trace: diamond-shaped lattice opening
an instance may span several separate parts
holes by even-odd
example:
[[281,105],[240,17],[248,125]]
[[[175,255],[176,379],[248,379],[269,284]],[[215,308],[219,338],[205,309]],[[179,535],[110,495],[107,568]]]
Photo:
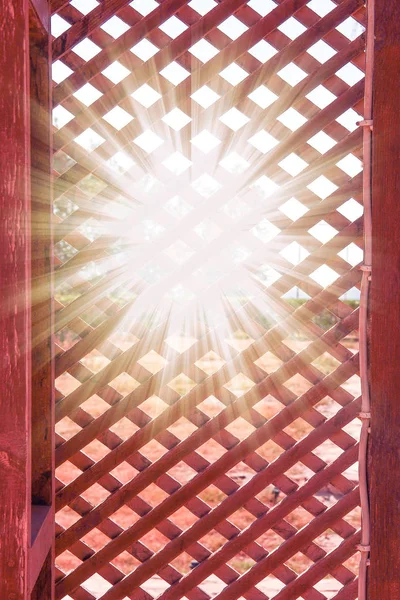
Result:
[[330,241],[338,232],[334,227],[324,221],[320,221],[307,231],[311,234],[311,235],[322,243],[326,243]]
[[224,383],[224,387],[237,397],[239,397],[247,393],[253,388],[255,384],[252,380],[242,373],[238,373],[238,374],[225,384]]
[[71,69],[61,61],[59,59],[53,63],[52,68],[52,80],[59,84],[72,74],[73,70]]
[[363,258],[363,253],[362,249],[352,242],[337,254],[353,267],[362,262]]
[[278,99],[278,96],[272,92],[265,86],[261,85],[249,94],[248,97],[261,108],[264,110]]
[[183,155],[179,152],[176,152],[168,156],[168,158],[164,160],[162,164],[174,174],[178,176],[182,174],[189,168],[190,168],[193,163]]
[[90,106],[92,104],[97,100],[103,95],[96,87],[89,83],[87,83],[80,88],[72,95],[76,98],[86,106]]
[[277,50],[269,43],[264,40],[261,40],[258,42],[248,50],[249,54],[250,54],[263,64],[265,63],[276,54],[277,54]]
[[157,134],[150,130],[147,130],[141,134],[133,140],[135,144],[142,148],[145,152],[149,154],[153,152],[160,146],[164,143],[164,140],[157,135]]
[[151,41],[145,38],[138,43],[129,50],[144,62],[145,62],[154,56],[159,50]]
[[348,175],[351,177],[355,177],[357,175],[361,172],[363,168],[362,161],[360,160],[352,154],[348,154],[348,155],[335,164]]
[[145,85],[140,86],[136,91],[131,94],[132,98],[133,98],[143,106],[146,108],[148,108],[154,104],[158,100],[162,97],[159,93],[147,84],[143,84]]
[[230,16],[217,27],[217,28],[230,38],[231,40],[235,40],[241,36],[244,32],[248,30],[248,27],[241,21],[233,15]]
[[142,366],[148,371],[153,374],[154,374],[163,369],[167,362],[163,357],[153,350],[152,350],[144,356],[140,358],[137,362]]
[[244,114],[234,107],[228,111],[221,116],[220,120],[232,130],[236,132],[251,120]]
[[221,141],[207,130],[206,129],[191,139],[191,143],[199,149],[204,153],[207,154],[213,151],[221,142]]
[[307,52],[322,64],[326,62],[336,54],[336,51],[328,44],[324,40],[320,40],[307,49]]
[[79,361],[91,371],[96,373],[105,367],[110,363],[110,360],[103,355],[102,353],[95,349],[88,354]]
[[131,167],[135,165],[135,163],[131,156],[124,152],[119,151],[109,159],[106,163],[108,167],[114,171],[121,173],[128,171]]
[[160,71],[160,75],[161,75],[171,83],[176,86],[185,80],[190,74],[185,68],[180,65],[175,60],[166,67]]
[[222,70],[219,74],[224,79],[233,86],[237,85],[245,79],[249,74],[241,67],[235,63],[231,63],[229,66]]
[[293,177],[294,177],[301,173],[308,165],[303,159],[294,153],[292,153],[286,157],[281,161],[278,164],[280,167]]
[[127,373],[123,372],[113,379],[109,384],[110,386],[122,395],[125,396],[134,390],[141,384],[137,381],[131,376]]
[[352,222],[359,218],[363,213],[363,209],[362,205],[352,198],[351,198],[339,207],[338,206],[337,211],[347,218],[348,220]]
[[72,51],[85,61],[88,61],[95,57],[100,51],[101,53],[101,48],[89,39],[86,38],[80,42],[73,47]]
[[203,412],[210,417],[213,417],[220,413],[225,407],[223,403],[214,396],[208,396],[202,403],[198,404],[198,408]]
[[187,394],[190,390],[196,386],[195,382],[183,373],[180,374],[173,379],[167,384],[170,388],[177,392],[178,394],[183,395]]
[[306,96],[307,100],[308,99],[320,109],[324,109],[336,99],[335,95],[322,85],[319,85],[313,90],[308,94]]
[[219,53],[218,49],[205,39],[201,39],[189,48],[189,52],[203,63],[207,62],[213,58]]
[[336,141],[324,132],[320,131],[311,138],[306,142],[315,149],[322,154],[326,153],[328,151],[336,145]]
[[198,178],[192,182],[192,186],[195,191],[201,196],[208,198],[215,194],[222,186],[218,181],[211,176],[206,173]]
[[207,353],[201,358],[194,363],[198,367],[208,375],[212,374],[219,370],[225,363],[226,361],[220,357],[217,353],[211,350]]
[[307,186],[312,192],[323,200],[333,193],[338,189],[338,186],[325,177],[326,176],[321,175],[315,180]]
[[191,95],[191,97],[194,101],[205,109],[209,108],[213,104],[221,97],[217,93],[208,86],[204,85]]
[[283,113],[277,117],[278,122],[279,121],[289,129],[292,131],[295,131],[307,122],[307,119],[300,113],[292,107],[291,107]]
[[307,213],[309,209],[300,202],[296,198],[292,198],[288,200],[278,208],[282,212],[293,221],[297,220]]
[[287,65],[276,74],[282,79],[292,87],[296,85],[302,81],[306,76],[307,78],[307,73],[295,64],[294,63],[290,63]]
[[254,227],[251,230],[254,236],[261,240],[264,244],[265,243],[271,240],[275,237],[280,233],[280,229],[277,227],[267,219],[263,219]]
[[271,135],[264,130],[261,130],[251,137],[248,141],[252,146],[264,154],[268,152],[276,146],[279,142]]
[[132,121],[133,117],[123,109],[118,106],[116,106],[102,117],[116,129],[120,130]]
[[89,152],[93,151],[97,148],[104,142],[105,142],[105,138],[104,138],[91,128],[88,128],[78,136],[75,138],[75,142],[83,148]]
[[103,75],[109,79],[112,83],[117,84],[124,80],[129,74],[130,76],[130,71],[123,65],[119,61],[115,61],[105,69],[102,72]]
[[[239,417],[226,426],[224,429],[240,440],[245,439],[255,431],[255,427],[242,417]],[[244,478],[243,471],[243,466],[237,465],[227,473],[235,480],[239,480],[242,484]],[[239,395],[236,390],[240,388],[247,391],[251,388],[251,380],[244,381],[238,386],[238,381],[235,381],[230,388],[232,392],[234,390],[235,395]],[[246,392],[242,392],[241,395]]]
[[178,108],[174,108],[161,119],[170,127],[176,131],[179,131],[186,125],[191,121],[191,117]]
[[293,40],[300,36],[300,35],[306,31],[306,27],[295,18],[291,17],[288,19],[277,28],[289,38],[289,39]]
[[129,30],[129,25],[122,20],[118,17],[114,15],[111,18],[101,25],[101,29],[102,29],[112,37],[116,39],[122,35]]
[[[169,426],[168,430],[181,440],[185,439],[191,435],[191,434],[197,430],[196,425],[184,417],[182,417],[176,421],[170,426]],[[179,463],[184,470],[188,470],[190,468],[184,463]],[[194,469],[190,469],[191,473]]]
[[74,119],[74,115],[59,104],[58,106],[53,109],[52,114],[52,122],[54,126],[58,129],[62,128],[67,124],[73,119]]
[[188,28],[186,24],[174,15],[159,26],[160,30],[173,39],[177,37],[182,33]]

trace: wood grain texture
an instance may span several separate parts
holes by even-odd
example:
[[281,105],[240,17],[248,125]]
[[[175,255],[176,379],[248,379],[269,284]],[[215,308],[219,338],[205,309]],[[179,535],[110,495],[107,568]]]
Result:
[[0,0],[0,13],[3,24],[0,39],[0,116],[1,175],[0,180],[0,245],[1,249],[0,272],[1,296],[0,326],[1,386],[0,478],[0,597],[9,600],[25,599],[27,591],[27,566],[30,537],[30,400],[31,396],[30,321],[30,208],[29,83],[28,4],[27,0]]
[[[31,161],[31,222],[32,330],[31,334],[32,346],[32,497],[33,511],[47,510],[46,526],[41,528],[40,535],[30,552],[30,580],[32,591],[31,600],[51,600],[54,593],[54,453],[55,438],[54,429],[54,365],[52,336],[53,326],[53,294],[52,273],[53,269],[52,210],[52,142],[51,107],[51,46],[48,31],[37,23],[31,23],[30,31]],[[45,19],[49,20],[49,6],[43,7]],[[34,585],[37,580],[41,583]]]
[[398,367],[398,357],[400,353],[400,323],[399,300],[400,278],[400,248],[399,239],[400,217],[399,203],[400,173],[398,166],[398,158],[400,154],[400,122],[397,116],[400,103],[400,31],[399,6],[396,0],[376,0],[376,38],[374,80],[373,183],[373,249],[371,295],[372,328],[371,337],[371,392],[372,402],[371,417],[370,480],[371,496],[371,558],[369,594],[370,600],[400,600],[400,572],[398,558],[400,539],[399,504],[400,500],[400,480],[398,476],[400,465],[399,431],[400,427],[400,371]]

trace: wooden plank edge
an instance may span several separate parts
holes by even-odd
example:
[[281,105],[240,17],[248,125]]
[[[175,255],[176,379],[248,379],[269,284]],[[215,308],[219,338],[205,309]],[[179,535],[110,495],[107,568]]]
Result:
[[52,506],[36,505],[32,505],[31,510],[31,542],[28,554],[28,589],[30,594],[32,591],[48,554],[52,546],[55,533],[54,530],[54,510]]

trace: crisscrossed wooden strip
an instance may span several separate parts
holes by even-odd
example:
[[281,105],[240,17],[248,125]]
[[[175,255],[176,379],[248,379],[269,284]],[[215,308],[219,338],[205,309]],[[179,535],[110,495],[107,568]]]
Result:
[[[347,108],[362,112],[363,83],[352,69],[362,67],[364,37],[342,29],[348,16],[351,23],[365,22],[362,1],[344,0],[320,16],[305,1],[278,0],[270,14],[260,15],[251,3],[222,1],[206,14],[198,14],[193,3],[166,0],[142,19],[136,2],[105,0],[85,17],[67,1],[54,2],[54,11],[71,26],[54,44],[55,55],[75,72],[55,87],[55,102],[70,112],[71,120],[54,135],[57,155],[67,154],[70,162],[56,182],[56,203],[74,203],[73,211],[58,214],[57,239],[74,250],[58,261],[57,332],[73,332],[77,343],[65,348],[58,344],[57,376],[73,378],[77,390],[58,393],[59,428],[57,458],[61,476],[71,466],[78,475],[58,484],[58,506],[75,512],[79,520],[58,527],[59,579],[57,596],[67,593],[75,600],[94,598],[84,587],[95,572],[112,586],[103,598],[152,600],[148,585],[157,573],[169,587],[160,598],[206,600],[211,596],[204,583],[209,573],[218,576],[228,587],[217,596],[264,600],[269,595],[254,585],[265,576],[264,565],[285,585],[277,597],[293,592],[313,600],[324,598],[312,585],[330,574],[343,588],[335,597],[355,597],[354,574],[341,563],[354,554],[355,527],[342,518],[357,504],[357,492],[343,471],[356,450],[354,430],[347,430],[360,405],[348,382],[358,371],[358,357],[347,346],[347,336],[357,330],[358,313],[341,296],[360,283],[360,272],[343,254],[350,244],[361,249],[362,217],[350,218],[340,209],[351,196],[359,202],[361,174],[349,175],[340,163],[360,155],[361,137],[359,130],[344,127],[342,117]],[[224,322],[213,324],[198,318],[187,330],[194,340],[183,352],[167,345],[171,320],[164,316],[151,328],[134,315],[138,297],[144,307],[163,287],[133,273],[131,265],[160,259],[164,284],[184,283],[204,305],[216,285],[201,290],[192,277],[205,255],[221,256],[234,237],[241,237],[251,253],[244,266],[224,259],[221,289],[246,280],[253,296],[236,306],[223,300]],[[109,202],[132,212],[126,223],[158,217],[167,230],[158,239],[135,252],[135,240],[118,236],[118,216],[106,211]],[[179,225],[162,212],[166,199],[180,193],[186,202],[195,204],[191,185],[205,171],[215,176],[222,189],[195,206]],[[267,221],[279,231],[272,240],[261,240],[248,232],[263,218],[252,186],[261,176],[280,187],[265,203]],[[183,240],[196,254],[168,275],[171,258],[164,255],[184,228]],[[163,102],[146,109],[127,96],[147,82],[163,97]],[[170,176],[163,164],[176,149],[193,160],[189,174]],[[207,216],[224,231],[201,246],[189,233]],[[250,163],[242,175],[223,173],[218,162],[233,149]],[[263,128],[278,144],[264,158],[249,149],[249,140]],[[190,140],[204,128],[218,138],[220,146],[204,158]],[[287,496],[276,508],[255,496],[268,477]],[[167,142],[151,156],[133,141],[147,128]],[[164,119],[175,106],[193,119],[191,125],[172,135]],[[212,106],[196,107],[188,96],[205,84],[221,96]],[[176,86],[158,73],[174,59],[191,74]],[[142,34],[159,50],[147,63],[129,53]],[[86,152],[74,140],[89,127],[105,140],[97,150]],[[101,97],[86,108],[73,94],[87,81],[100,90]],[[233,106],[249,120],[235,133],[218,119]],[[247,98],[262,83],[279,97],[264,109]],[[332,529],[344,542],[329,553],[316,541],[318,530]],[[204,64],[187,49],[200,39],[213,45],[217,54]],[[70,50],[87,36],[100,48],[96,57],[86,61]],[[332,509],[313,496],[330,481],[342,497]],[[233,60],[248,76],[233,86],[217,74]],[[164,187],[150,201],[135,180],[148,173]],[[137,162],[120,174],[113,173],[108,163],[118,149]],[[135,119],[118,130],[102,117],[115,106]],[[99,27],[116,14],[129,28],[114,40]],[[115,86],[101,72],[116,60],[131,73]],[[140,525],[122,526],[113,521],[115,510],[125,507],[141,517]],[[279,549],[253,537],[261,522],[284,541]],[[308,120],[293,132],[280,118],[292,106]],[[185,30],[172,41],[158,26],[173,15]],[[245,204],[249,213],[236,222],[225,211],[229,197]],[[289,564],[299,548],[314,566],[298,576]],[[265,40],[277,51],[266,61],[256,59],[248,50]],[[202,360],[212,350],[225,362],[212,375],[202,370]],[[235,40],[218,28],[231,14],[244,30]],[[292,153],[307,163],[297,174],[284,171],[280,162]],[[244,331],[250,339],[246,350],[228,344],[226,331]],[[253,388],[237,398],[230,386],[236,373],[251,381]],[[282,252],[294,240],[308,255],[295,265]],[[325,198],[314,193],[314,182],[323,175],[337,188]],[[122,374],[135,379],[138,387],[129,393],[116,391],[114,380]],[[280,278],[268,285],[259,280],[260,270],[270,259]],[[338,277],[334,285],[323,285],[314,277],[319,267],[332,268]],[[308,98],[322,85],[334,99],[322,109]],[[166,362],[154,373],[141,364],[151,349]],[[284,67],[303,69],[303,81],[287,83],[279,74]],[[152,418],[146,403],[154,392],[164,404],[164,413]],[[247,529],[227,519],[244,509],[256,520]],[[331,147],[321,153],[309,141],[320,132],[331,137]],[[312,231],[324,221],[335,230],[333,239],[321,241]],[[312,55],[311,46],[322,39],[331,47],[326,61]],[[312,518],[302,530],[290,520],[300,505]],[[225,497],[208,506],[201,491],[212,484]],[[202,564],[186,575],[178,564],[184,552]],[[280,210],[294,196],[304,212],[295,219]],[[121,347],[113,332],[125,329],[137,339],[128,349]],[[309,297],[297,308],[285,300],[295,286]],[[243,555],[257,563],[241,576],[232,560]],[[182,394],[168,384],[186,375],[194,388]],[[167,540],[158,552],[144,541],[155,530]],[[272,462],[262,452],[268,439],[279,447],[279,457]],[[219,415],[209,414],[203,404],[210,395],[223,406]],[[194,520],[188,527],[173,516],[176,509],[186,507]],[[152,485],[164,493],[165,500],[153,506],[146,498]],[[254,432],[243,438],[231,429],[239,417]],[[195,478],[182,481],[173,476],[179,464],[193,470]],[[328,441],[342,454],[337,460],[326,459],[321,449]],[[241,462],[249,479],[240,487],[232,473]],[[294,432],[300,419],[312,432],[298,442]],[[138,429],[130,439],[120,433],[122,418]],[[110,363],[92,372],[91,355],[95,352]],[[182,416],[193,430],[176,436],[174,428]],[[116,244],[125,263],[115,267],[109,250]],[[212,531],[226,540],[218,551],[209,546]],[[325,355],[336,362],[325,377],[319,362]],[[156,440],[164,454],[151,459],[146,448]],[[125,464],[138,473],[121,481],[117,472]],[[304,468],[314,474],[301,488],[296,474]],[[273,373],[262,361],[266,352],[279,362]],[[208,443],[219,447],[220,459],[203,454]],[[88,541],[98,530],[104,536],[102,549]],[[91,238],[88,223],[93,220],[105,229]],[[312,389],[296,391],[291,380],[298,377]],[[137,562],[127,570],[121,557],[124,550]],[[92,494],[95,485],[109,495],[99,503]],[[321,324],[326,312],[333,320],[333,327],[325,332]],[[280,403],[281,410],[267,418],[268,403]],[[311,343],[306,347],[291,347],[295,335]],[[322,402],[341,407],[326,418]],[[65,561],[68,551],[81,564],[70,569]],[[96,440],[106,452],[103,458],[91,449]],[[98,278],[85,275],[86,264],[101,273]],[[103,402],[103,414],[96,413],[94,398]],[[192,299],[182,313],[187,319],[195,303]],[[66,416],[75,429],[64,436]],[[126,299],[121,303],[117,295],[125,288]],[[262,320],[272,311],[272,325]],[[293,36],[289,27],[301,27]]]

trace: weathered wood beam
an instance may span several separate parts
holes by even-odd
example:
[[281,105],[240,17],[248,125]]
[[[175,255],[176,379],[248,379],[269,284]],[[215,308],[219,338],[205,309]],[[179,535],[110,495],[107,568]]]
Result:
[[5,26],[0,37],[0,141],[1,156],[0,165],[0,247],[1,251],[0,270],[1,293],[0,332],[1,427],[0,434],[0,598],[18,600],[27,598],[28,588],[28,552],[30,541],[31,503],[30,474],[31,466],[30,414],[31,388],[30,322],[31,318],[30,289],[30,194],[29,77],[28,0],[0,0],[0,13]]
[[371,530],[371,559],[369,589],[369,600],[400,600],[400,572],[398,559],[400,542],[399,504],[400,500],[400,454],[399,443],[400,421],[400,371],[398,361],[400,353],[400,246],[399,242],[400,220],[399,194],[400,184],[399,156],[400,152],[400,121],[398,117],[400,97],[400,9],[397,0],[375,0],[376,14],[373,119],[373,158],[372,169],[373,215],[371,305],[371,317],[372,323],[370,357],[371,371],[371,446],[370,450]]

